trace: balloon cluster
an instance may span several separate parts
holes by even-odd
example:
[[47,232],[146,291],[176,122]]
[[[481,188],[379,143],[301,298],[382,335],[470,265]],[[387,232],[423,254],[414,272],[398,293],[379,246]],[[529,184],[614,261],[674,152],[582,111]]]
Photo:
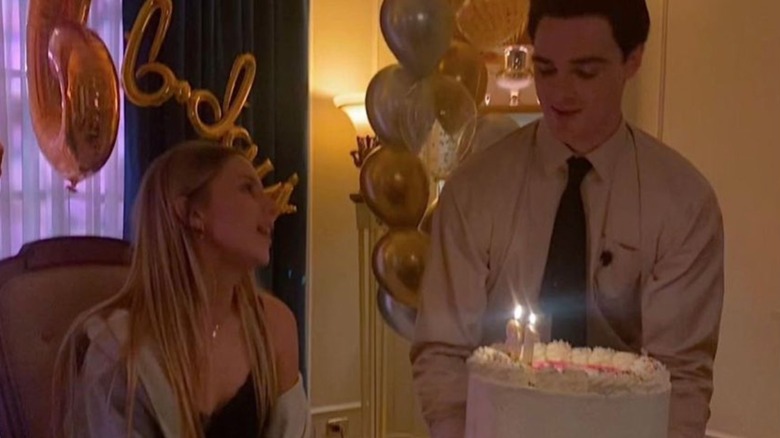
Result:
[[119,123],[119,84],[113,62],[106,46],[96,33],[85,27],[92,0],[32,0],[29,6],[27,32],[27,64],[28,88],[32,125],[42,153],[52,166],[70,183],[69,187],[72,191],[79,182],[99,170],[109,158],[115,144]]
[[378,301],[382,315],[395,329],[411,326],[402,320],[413,314],[418,305],[420,284],[429,245],[430,219],[436,209],[438,188],[472,151],[482,149],[518,127],[508,116],[486,115],[479,117],[478,108],[484,101],[488,85],[488,74],[483,53],[510,44],[524,32],[528,9],[528,0],[384,0],[380,12],[381,29],[388,46],[399,62],[380,70],[370,81],[366,95],[366,108],[369,121],[381,144],[363,163],[360,176],[361,193],[371,211],[390,228],[376,245],[373,254],[373,269],[380,286]]
[[[253,161],[258,153],[258,146],[254,144],[248,131],[235,123],[245,105],[254,81],[256,70],[256,60],[252,54],[242,54],[235,60],[230,74],[222,104],[211,91],[198,89],[193,90],[188,81],[178,79],[169,67],[157,61],[158,56],[170,24],[173,8],[171,0],[147,0],[141,8],[131,31],[127,46],[122,75],[128,100],[136,105],[144,107],[161,105],[173,98],[187,107],[187,116],[198,135],[209,140],[218,140],[226,147],[243,148],[246,158]],[[299,180],[298,174],[293,174],[287,181],[278,183],[266,188],[266,193],[274,199],[281,214],[293,213],[298,209],[289,203],[292,193]],[[137,67],[142,39],[155,13],[159,13],[159,20],[147,63]],[[155,74],[162,79],[162,85],[153,92],[145,92],[139,87],[137,80],[149,74]],[[266,159],[257,169],[257,173],[262,179],[274,169],[271,161]],[[201,118],[200,109],[202,105],[208,106],[216,120],[211,124]]]

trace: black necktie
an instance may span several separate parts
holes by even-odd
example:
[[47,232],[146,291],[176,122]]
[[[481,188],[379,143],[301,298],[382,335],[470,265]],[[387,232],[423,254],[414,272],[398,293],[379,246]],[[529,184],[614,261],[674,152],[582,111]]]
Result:
[[580,187],[583,179],[593,166],[587,159],[580,157],[572,157],[567,160],[568,166],[568,180],[556,214],[540,296],[540,304],[545,316],[551,319],[551,340],[564,340],[576,347],[587,345],[586,289],[587,283],[586,251],[587,241],[586,221]]

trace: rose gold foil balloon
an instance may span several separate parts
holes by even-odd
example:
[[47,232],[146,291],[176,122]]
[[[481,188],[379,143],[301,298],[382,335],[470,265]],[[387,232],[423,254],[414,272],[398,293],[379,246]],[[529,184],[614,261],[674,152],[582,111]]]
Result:
[[466,0],[456,14],[456,22],[459,30],[471,44],[482,50],[489,51],[505,43],[512,38],[523,34],[527,23],[530,4],[530,0]]
[[399,148],[382,146],[370,155],[363,164],[360,174],[360,191],[364,198],[367,205],[375,215],[390,227],[416,227],[425,212],[429,196],[429,183],[425,168],[418,158],[405,148]]
[[98,35],[85,27],[90,4],[90,0],[65,0],[58,2],[46,0],[32,0],[29,9],[27,33],[27,53],[28,87],[33,128],[41,150],[48,161],[74,188],[77,183],[100,169],[111,155],[118,131],[119,119],[119,85],[115,68],[107,48]]
[[403,230],[391,230],[375,245],[373,256],[373,269],[379,283],[394,299],[405,305],[416,309],[418,305],[420,284],[425,267],[426,259],[430,241],[428,237],[415,229],[407,229]]

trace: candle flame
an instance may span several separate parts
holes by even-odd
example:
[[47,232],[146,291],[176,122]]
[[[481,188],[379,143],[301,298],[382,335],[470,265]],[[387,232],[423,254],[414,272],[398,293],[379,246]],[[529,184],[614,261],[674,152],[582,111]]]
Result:
[[514,319],[516,320],[520,320],[522,317],[524,313],[524,310],[522,306],[521,305],[517,305],[514,310]]
[[538,318],[536,314],[532,312],[529,316],[529,323],[531,326],[535,326]]

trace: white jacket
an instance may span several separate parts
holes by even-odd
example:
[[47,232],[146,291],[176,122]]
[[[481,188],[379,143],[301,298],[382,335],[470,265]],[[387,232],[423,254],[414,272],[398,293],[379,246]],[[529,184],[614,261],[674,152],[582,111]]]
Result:
[[[129,316],[127,310],[116,310],[107,318],[93,317],[84,324],[89,343],[77,383],[76,401],[69,414],[74,426],[73,437],[125,437],[127,432],[126,399],[126,371],[121,356],[122,347],[128,338]],[[147,346],[140,346],[135,364],[139,380],[133,413],[133,437],[154,437],[177,438],[181,437],[180,417],[173,391],[151,348]],[[268,438],[307,438],[311,436],[310,418],[307,399],[299,376],[298,383],[277,399],[264,435]]]

